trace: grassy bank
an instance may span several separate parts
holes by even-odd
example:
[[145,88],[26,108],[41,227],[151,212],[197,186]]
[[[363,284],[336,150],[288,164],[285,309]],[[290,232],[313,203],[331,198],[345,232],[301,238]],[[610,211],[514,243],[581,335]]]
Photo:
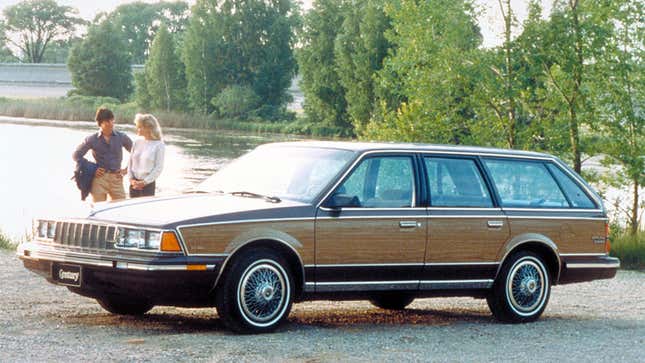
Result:
[[9,250],[15,250],[17,246],[17,243],[13,241],[6,235],[1,231],[0,232],[0,249]]
[[621,231],[621,232],[614,234],[611,240],[611,255],[617,257],[621,260],[621,267],[624,269],[632,269],[645,270],[645,231],[641,231],[634,235],[630,235]]
[[133,103],[120,103],[115,98],[74,96],[61,98],[23,99],[0,98],[0,115],[15,117],[55,120],[78,121],[93,121],[97,107],[106,106],[113,110],[118,124],[131,124],[137,112],[152,112],[159,120],[163,127],[202,129],[229,130],[257,133],[271,133],[292,134],[317,137],[341,137],[345,136],[346,131],[337,127],[331,127],[308,123],[304,119],[297,118],[291,121],[279,121],[224,119],[216,118],[210,115],[193,114],[189,113],[141,110]]

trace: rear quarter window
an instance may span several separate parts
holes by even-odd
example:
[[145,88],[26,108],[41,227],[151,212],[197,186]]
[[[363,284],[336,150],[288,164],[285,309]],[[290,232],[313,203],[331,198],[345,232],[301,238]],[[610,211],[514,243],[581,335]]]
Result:
[[530,208],[568,208],[570,206],[560,187],[544,164],[540,162],[506,159],[483,159],[499,195],[502,207]]
[[549,163],[547,166],[554,176],[562,188],[574,208],[592,209],[597,207],[591,199],[575,181],[570,176],[566,174],[556,165]]

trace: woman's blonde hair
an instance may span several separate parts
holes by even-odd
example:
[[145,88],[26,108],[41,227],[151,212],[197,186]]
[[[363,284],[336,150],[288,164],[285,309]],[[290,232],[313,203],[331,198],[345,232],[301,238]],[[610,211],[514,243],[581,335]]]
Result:
[[161,128],[157,119],[151,114],[139,114],[139,113],[135,115],[134,124],[138,126],[144,127],[151,130],[152,139],[157,140],[161,140],[163,136],[162,133]]

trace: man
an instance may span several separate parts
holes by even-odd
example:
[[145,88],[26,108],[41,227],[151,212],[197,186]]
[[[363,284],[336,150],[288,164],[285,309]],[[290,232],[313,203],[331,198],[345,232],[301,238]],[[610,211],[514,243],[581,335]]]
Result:
[[97,133],[87,136],[82,143],[78,146],[73,154],[73,159],[77,162],[82,159],[88,150],[92,150],[92,154],[98,166],[91,187],[90,194],[92,195],[94,202],[101,202],[106,200],[109,194],[111,200],[125,199],[125,191],[123,185],[123,177],[127,170],[121,168],[123,155],[122,148],[125,148],[128,152],[131,150],[133,142],[126,134],[114,130],[114,114],[108,108],[99,108],[96,113],[95,119],[100,129]]

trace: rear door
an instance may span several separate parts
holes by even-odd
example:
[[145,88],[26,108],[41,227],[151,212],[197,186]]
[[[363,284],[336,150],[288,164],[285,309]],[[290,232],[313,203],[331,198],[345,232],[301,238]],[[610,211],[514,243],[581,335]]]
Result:
[[476,157],[444,155],[424,155],[425,179],[429,190],[428,225],[428,246],[425,258],[426,263],[421,284],[421,289],[486,288],[491,286],[498,267],[497,254],[509,237],[509,227],[503,211],[497,206],[480,162]]

